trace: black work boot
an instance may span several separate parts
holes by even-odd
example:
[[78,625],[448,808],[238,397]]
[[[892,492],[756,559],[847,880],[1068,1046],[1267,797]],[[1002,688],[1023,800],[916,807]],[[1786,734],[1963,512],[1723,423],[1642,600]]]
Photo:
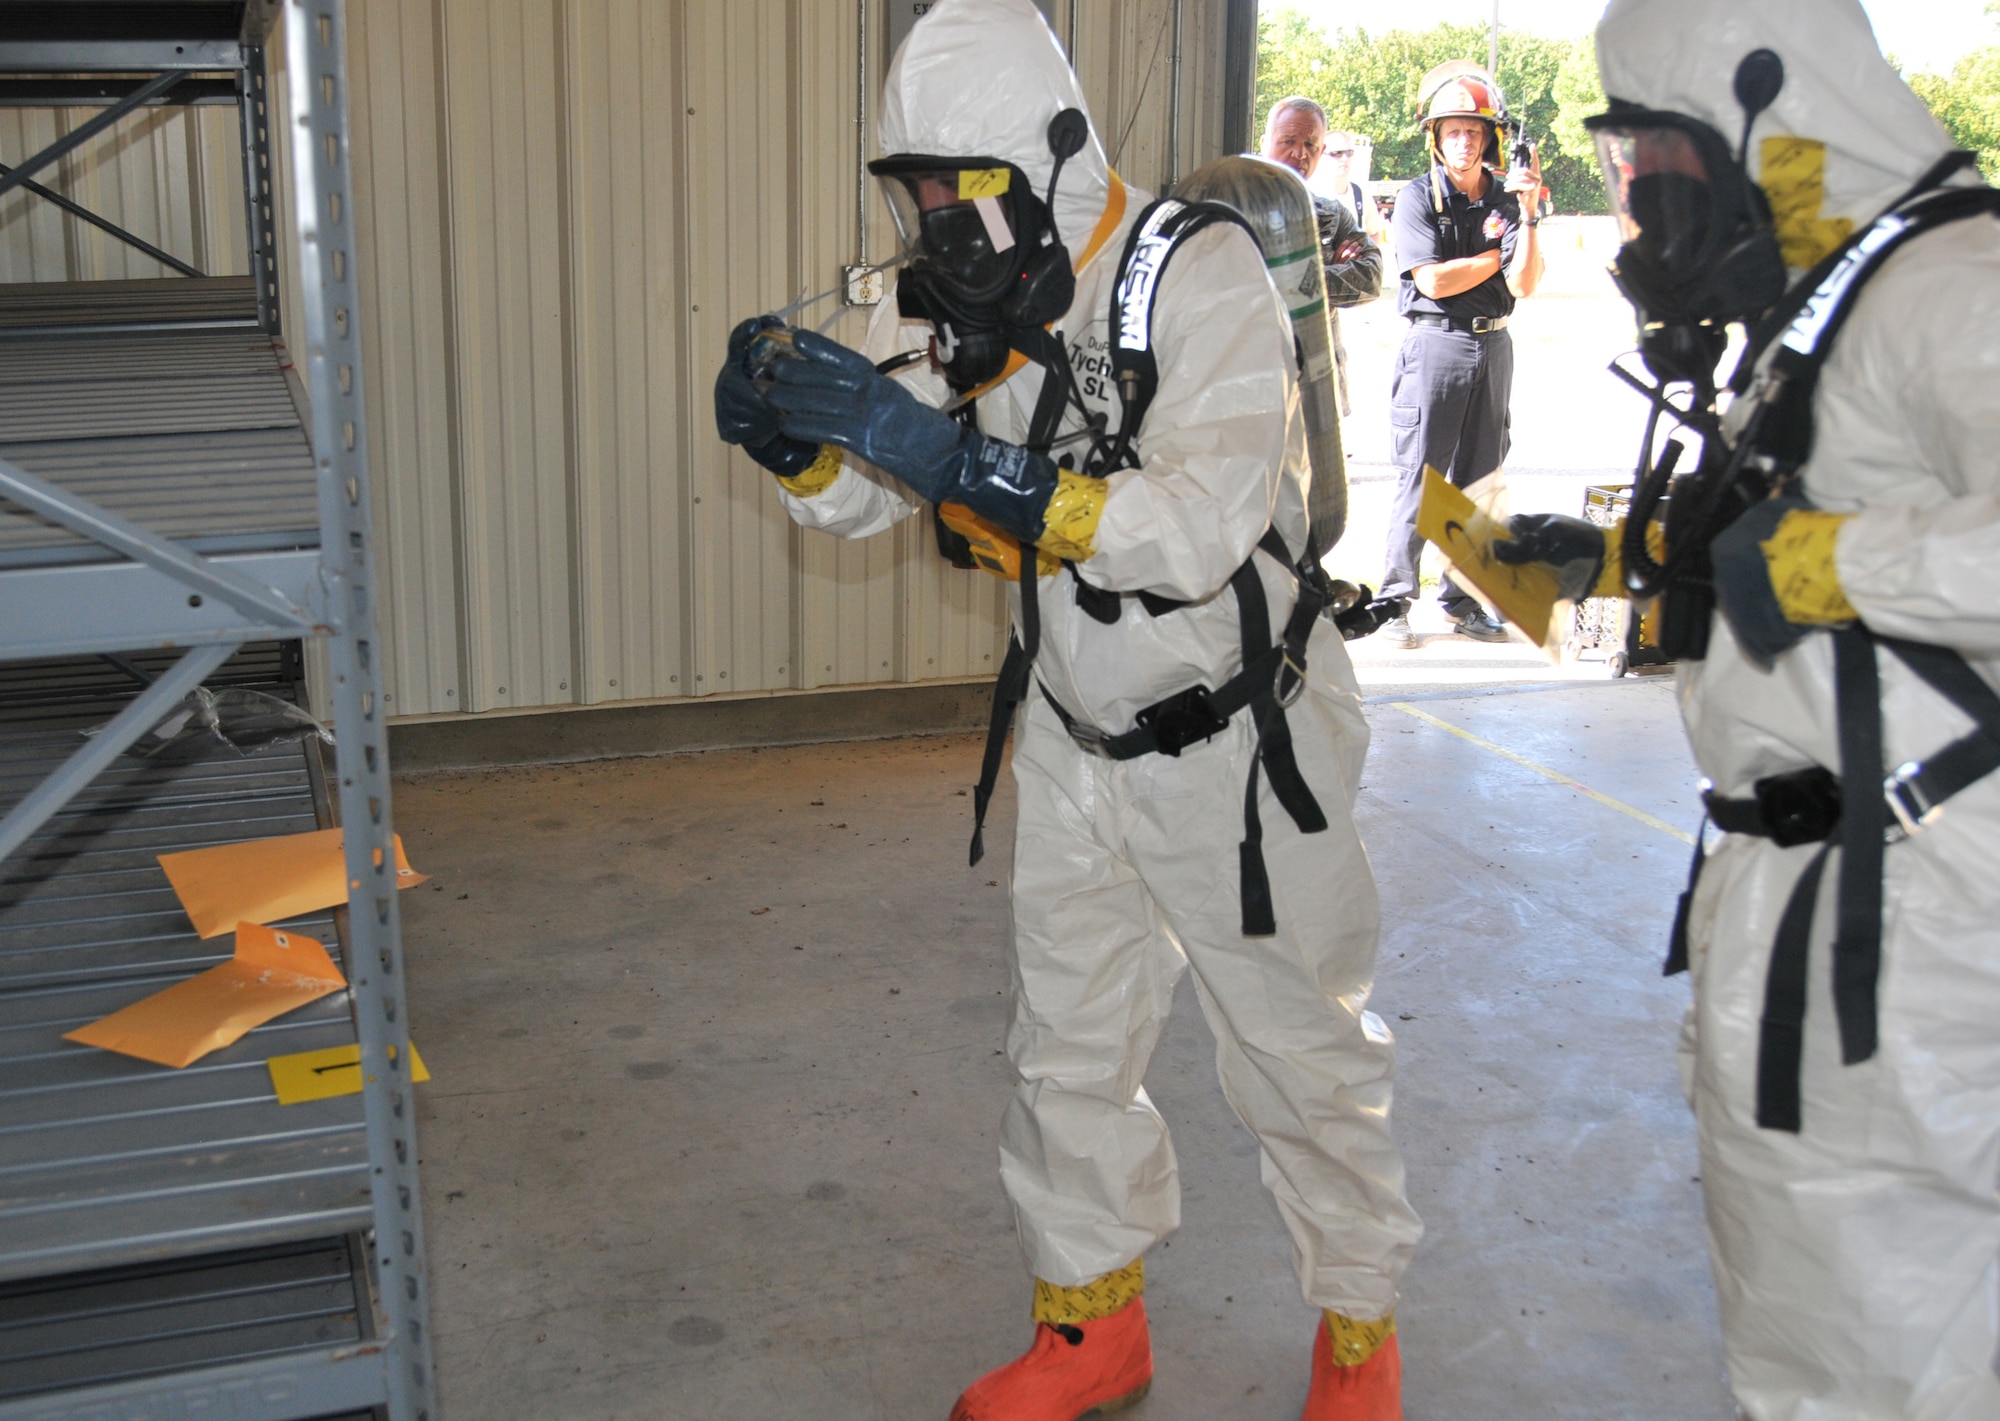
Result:
[[1509,635],[1505,627],[1491,619],[1483,609],[1476,606],[1463,614],[1450,614],[1456,633],[1480,642],[1499,643],[1509,641]]

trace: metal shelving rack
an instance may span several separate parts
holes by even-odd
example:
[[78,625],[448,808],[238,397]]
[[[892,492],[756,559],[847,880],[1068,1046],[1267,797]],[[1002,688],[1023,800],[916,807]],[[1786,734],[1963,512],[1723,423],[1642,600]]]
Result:
[[[235,102],[242,113],[251,277],[208,278],[44,188],[37,195],[167,261],[182,278],[53,286],[0,301],[0,804],[12,803],[0,826],[0,1420],[195,1415],[253,1421],[383,1415],[394,1421],[436,1421],[378,649],[350,179],[342,0],[0,0],[0,102],[110,105],[0,178],[0,192],[28,184],[56,158],[150,103]],[[335,914],[350,992],[279,1020],[182,1072],[67,1046],[60,1031],[221,959],[186,930],[153,854],[316,826],[344,825],[349,906]],[[166,767],[121,754],[196,687],[215,678],[271,686],[296,676],[270,648],[311,638],[325,644],[339,762],[330,772],[293,746]],[[278,1107],[261,1070],[264,1056],[359,1039],[361,1097]],[[280,235],[295,245],[301,296],[289,347],[277,342]],[[278,211],[271,162],[278,121],[289,132],[291,211]],[[263,46],[283,26],[288,109],[274,109]]]

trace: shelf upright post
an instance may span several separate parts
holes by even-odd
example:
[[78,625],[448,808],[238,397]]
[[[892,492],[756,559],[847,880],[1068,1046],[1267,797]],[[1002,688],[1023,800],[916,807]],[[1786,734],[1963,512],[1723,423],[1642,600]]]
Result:
[[261,42],[242,46],[243,66],[238,75],[240,119],[244,168],[244,196],[249,269],[255,283],[259,324],[267,335],[280,336],[275,197],[271,159],[271,98],[265,46]]
[[292,0],[284,7],[295,218],[300,253],[302,338],[293,347],[308,393],[322,532],[322,572],[334,626],[329,639],[340,812],[349,885],[350,979],[361,1053],[375,1229],[374,1256],[386,1319],[386,1378],[391,1421],[437,1421],[410,1060],[406,986],[402,961],[377,621],[350,164],[343,0]]

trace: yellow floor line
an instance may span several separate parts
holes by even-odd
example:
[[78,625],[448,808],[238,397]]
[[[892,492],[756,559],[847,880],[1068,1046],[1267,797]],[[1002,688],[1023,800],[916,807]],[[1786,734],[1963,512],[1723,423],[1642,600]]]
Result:
[[1573,789],[1589,798],[1691,846],[1695,842],[1692,835],[1641,810],[1593,789],[1569,776],[1529,759],[1426,712],[1407,702],[1389,702],[1390,707]]

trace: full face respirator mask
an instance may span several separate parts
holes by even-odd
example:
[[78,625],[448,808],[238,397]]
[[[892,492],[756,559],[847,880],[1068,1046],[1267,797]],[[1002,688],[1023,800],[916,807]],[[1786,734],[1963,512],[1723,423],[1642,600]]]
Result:
[[1728,324],[1753,319],[1776,303],[1785,291],[1787,275],[1764,192],[1749,178],[1745,165],[1751,126],[1783,86],[1782,60],[1768,49],[1753,51],[1739,64],[1733,87],[1745,114],[1741,141],[1734,155],[1722,135],[1705,122],[1677,112],[1645,109],[1613,98],[1609,111],[1584,120],[1595,141],[1610,204],[1624,240],[1612,267],[1613,279],[1639,315],[1641,357],[1658,380],[1709,384],[1726,345]]
[[1000,375],[1015,344],[1013,333],[1047,325],[1067,311],[1075,295],[1075,274],[1053,217],[1054,193],[1064,162],[1083,146],[1089,127],[1080,110],[1064,109],[1049,125],[1049,145],[1055,161],[1046,193],[1038,195],[1022,169],[999,158],[896,155],[869,163],[887,198],[908,262],[898,281],[899,311],[906,319],[928,321],[937,331],[935,355],[951,387],[962,393]]

